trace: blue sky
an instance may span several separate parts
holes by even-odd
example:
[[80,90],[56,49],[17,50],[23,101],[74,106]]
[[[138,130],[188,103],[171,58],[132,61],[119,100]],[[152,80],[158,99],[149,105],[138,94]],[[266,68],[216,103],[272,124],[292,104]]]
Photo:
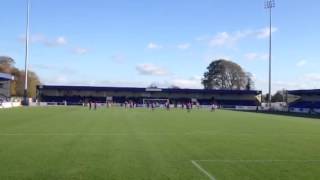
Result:
[[[200,80],[210,61],[221,58],[226,58],[238,63],[247,71],[253,73],[257,89],[267,90],[268,70],[268,62],[267,58],[268,48],[268,16],[263,0],[243,0],[239,1],[223,0],[204,0],[196,1],[168,0],[154,1],[142,0],[138,1],[126,0],[84,0],[80,1],[72,0],[31,0],[31,33],[30,68],[38,73],[44,84],[83,85],[122,86],[148,86],[151,82],[163,87],[174,85],[187,88],[201,88]],[[293,0],[278,0],[274,9],[273,40],[273,91],[284,88],[295,89],[320,88],[319,34],[320,30],[320,1],[314,0],[308,0],[304,2]],[[1,0],[2,11],[0,18],[0,55],[6,55],[14,58],[18,67],[23,67],[24,57],[24,48],[25,0]]]

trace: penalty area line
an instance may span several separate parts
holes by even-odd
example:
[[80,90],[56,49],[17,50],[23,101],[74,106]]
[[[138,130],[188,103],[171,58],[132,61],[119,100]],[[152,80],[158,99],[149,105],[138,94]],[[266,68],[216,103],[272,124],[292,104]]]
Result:
[[214,176],[212,175],[207,171],[203,168],[201,168],[203,167],[194,160],[191,160],[191,162],[198,170],[204,174],[211,180],[216,180]]

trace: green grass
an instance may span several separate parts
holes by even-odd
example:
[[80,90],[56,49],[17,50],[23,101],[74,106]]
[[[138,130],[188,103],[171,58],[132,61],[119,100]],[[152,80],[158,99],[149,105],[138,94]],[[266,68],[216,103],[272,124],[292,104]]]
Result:
[[180,110],[172,110],[168,112],[164,110],[157,110],[153,112],[145,109],[126,110],[117,108],[89,111],[80,107],[60,108],[22,108],[6,110],[0,110],[0,180],[92,180],[99,179],[118,180],[122,179],[131,180],[145,180],[149,179],[162,180],[186,180],[190,179],[199,180],[209,180],[207,176],[190,162],[194,159],[203,169],[219,180],[311,180],[320,180],[320,120],[273,115],[228,111],[221,111],[211,112],[204,110],[195,110],[190,113]]

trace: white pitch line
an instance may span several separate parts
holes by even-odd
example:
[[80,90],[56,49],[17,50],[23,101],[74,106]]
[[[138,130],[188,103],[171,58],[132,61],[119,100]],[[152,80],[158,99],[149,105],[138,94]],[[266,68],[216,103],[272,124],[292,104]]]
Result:
[[179,136],[184,135],[182,136],[188,135],[203,134],[200,132],[191,132],[183,133],[165,132],[147,132],[129,133],[125,133],[127,132],[121,133],[122,132],[118,133],[109,132],[111,133],[105,132],[107,133],[0,133],[0,136],[76,136],[80,135],[95,136],[126,136],[130,135],[151,136]]
[[[121,136],[134,135],[132,134],[143,136],[182,136],[203,135],[230,135],[234,136],[245,135],[245,136],[250,135],[254,135],[254,133],[237,133],[233,134],[229,133],[225,133],[217,131],[210,131],[212,132],[206,131],[197,131],[195,132],[176,133],[174,132],[147,132],[129,133],[125,132],[121,133],[122,132],[116,133],[118,132],[94,133],[0,133],[0,136],[75,136],[79,135],[98,136]],[[291,134],[273,135],[271,136],[284,136],[297,135],[299,134],[294,134],[290,133]],[[311,134],[307,136],[320,136],[320,134]],[[270,136],[268,135],[262,135],[265,136]]]
[[213,176],[199,165],[196,161],[192,160],[191,159],[191,163],[199,170],[203,173],[211,180],[216,180]]
[[281,162],[298,163],[320,163],[320,160],[191,160],[191,163],[199,170],[203,173],[211,180],[217,180],[211,174],[201,167],[197,162],[207,162],[224,163],[272,163]]
[[183,134],[173,133],[0,133],[0,136],[77,136],[81,135],[88,136],[129,136],[133,135],[148,136],[163,136],[182,135],[188,135],[188,133]]
[[223,163],[270,163],[283,162],[302,163],[315,162],[320,163],[320,160],[197,160],[195,161],[202,162],[213,162],[220,163],[218,162]]

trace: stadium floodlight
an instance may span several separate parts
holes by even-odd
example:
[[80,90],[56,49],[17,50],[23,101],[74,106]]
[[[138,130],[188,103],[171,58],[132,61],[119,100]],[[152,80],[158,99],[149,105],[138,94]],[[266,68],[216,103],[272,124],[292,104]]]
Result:
[[268,105],[270,109],[271,107],[271,84],[272,78],[271,74],[272,70],[272,9],[275,8],[275,0],[266,0],[265,3],[265,9],[269,10],[270,19],[269,20],[269,90]]
[[26,1],[27,5],[27,10],[26,25],[26,29],[25,46],[25,75],[24,90],[24,94],[23,105],[28,105],[28,70],[29,52],[29,38],[30,34],[29,33],[30,29],[29,25],[30,15],[30,0],[28,0]]
[[271,9],[275,7],[275,0],[266,0],[265,3],[265,9]]

